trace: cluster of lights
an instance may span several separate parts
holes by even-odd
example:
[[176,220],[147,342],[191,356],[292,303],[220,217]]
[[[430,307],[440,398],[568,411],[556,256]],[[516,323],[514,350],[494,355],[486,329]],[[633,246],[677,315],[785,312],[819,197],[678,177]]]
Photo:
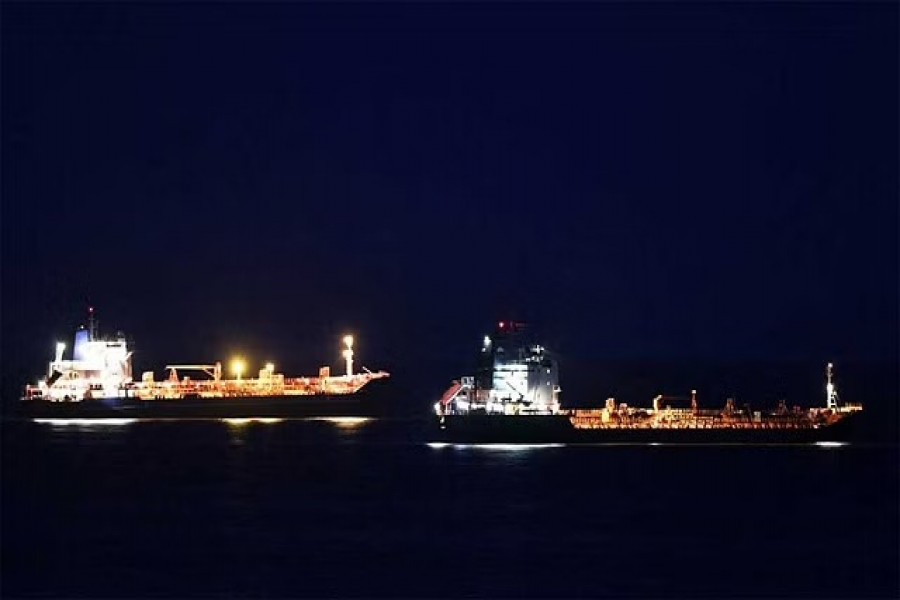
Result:
[[342,355],[346,362],[346,374],[348,377],[352,375],[353,352],[352,347],[353,347],[354,339],[352,335],[347,335],[343,337],[343,341],[346,347],[343,351]]
[[[235,357],[231,363],[231,370],[237,380],[241,380],[242,376],[247,370],[247,365],[245,360],[240,357]],[[263,369],[270,374],[274,374],[275,366],[273,362],[266,362]]]
[[353,354],[352,350],[354,339],[352,335],[348,335],[343,338],[344,345],[346,346],[342,353],[343,357],[348,360],[352,358]]
[[486,404],[486,409],[488,413],[505,413],[505,407],[502,401],[500,402],[492,402],[488,401]]
[[[234,357],[231,362],[231,370],[237,380],[241,380],[242,376],[247,370],[247,362],[241,357]],[[353,349],[354,339],[352,335],[347,335],[342,339],[345,347],[342,353],[343,358],[348,361],[348,369],[353,357]],[[274,373],[275,367],[274,362],[266,362],[264,369],[270,374]],[[57,352],[60,356],[64,349],[65,343],[57,343]]]

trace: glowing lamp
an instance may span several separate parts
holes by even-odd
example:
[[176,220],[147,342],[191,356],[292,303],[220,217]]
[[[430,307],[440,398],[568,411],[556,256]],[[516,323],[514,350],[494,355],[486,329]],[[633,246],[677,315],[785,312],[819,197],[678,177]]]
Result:
[[241,376],[245,369],[246,365],[243,359],[239,358],[235,358],[231,364],[231,369],[234,374],[239,381]]
[[342,354],[346,362],[346,374],[348,377],[353,375],[353,352],[352,348],[354,340],[353,335],[345,335],[343,341],[346,346]]

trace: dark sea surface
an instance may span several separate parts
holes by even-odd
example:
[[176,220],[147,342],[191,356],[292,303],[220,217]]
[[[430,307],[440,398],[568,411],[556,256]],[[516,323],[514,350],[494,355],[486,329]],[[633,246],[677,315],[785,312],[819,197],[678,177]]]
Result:
[[[185,596],[364,597],[898,597],[898,464],[895,367],[880,379],[865,371],[846,371],[845,388],[857,391],[849,400],[866,402],[865,419],[851,443],[837,446],[459,446],[430,444],[423,421],[409,418],[358,420],[67,422],[2,422],[2,596],[99,597]],[[811,376],[811,391],[822,383]]]
[[211,420],[116,423],[5,423],[3,433],[3,596],[184,596],[207,595],[329,596],[446,596],[833,597],[896,596],[898,583],[898,518],[897,447],[890,444],[852,444],[844,446],[439,446],[427,444],[415,422],[401,420],[237,422]]

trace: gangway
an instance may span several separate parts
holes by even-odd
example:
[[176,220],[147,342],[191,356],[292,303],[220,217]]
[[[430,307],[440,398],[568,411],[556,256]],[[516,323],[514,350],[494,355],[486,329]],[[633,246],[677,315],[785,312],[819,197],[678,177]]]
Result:
[[459,394],[462,391],[463,387],[462,383],[458,381],[454,381],[450,388],[445,391],[441,399],[440,404],[445,407],[451,403]]

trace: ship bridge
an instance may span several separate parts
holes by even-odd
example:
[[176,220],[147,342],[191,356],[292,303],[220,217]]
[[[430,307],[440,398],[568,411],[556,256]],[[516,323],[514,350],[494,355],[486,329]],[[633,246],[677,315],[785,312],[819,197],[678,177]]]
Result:
[[445,413],[460,412],[478,412],[512,414],[552,414],[559,411],[559,397],[558,370],[557,363],[542,345],[527,342],[525,323],[510,321],[500,321],[493,336],[484,336],[480,354],[478,371],[476,377],[465,377],[451,385],[435,406],[436,411]]

